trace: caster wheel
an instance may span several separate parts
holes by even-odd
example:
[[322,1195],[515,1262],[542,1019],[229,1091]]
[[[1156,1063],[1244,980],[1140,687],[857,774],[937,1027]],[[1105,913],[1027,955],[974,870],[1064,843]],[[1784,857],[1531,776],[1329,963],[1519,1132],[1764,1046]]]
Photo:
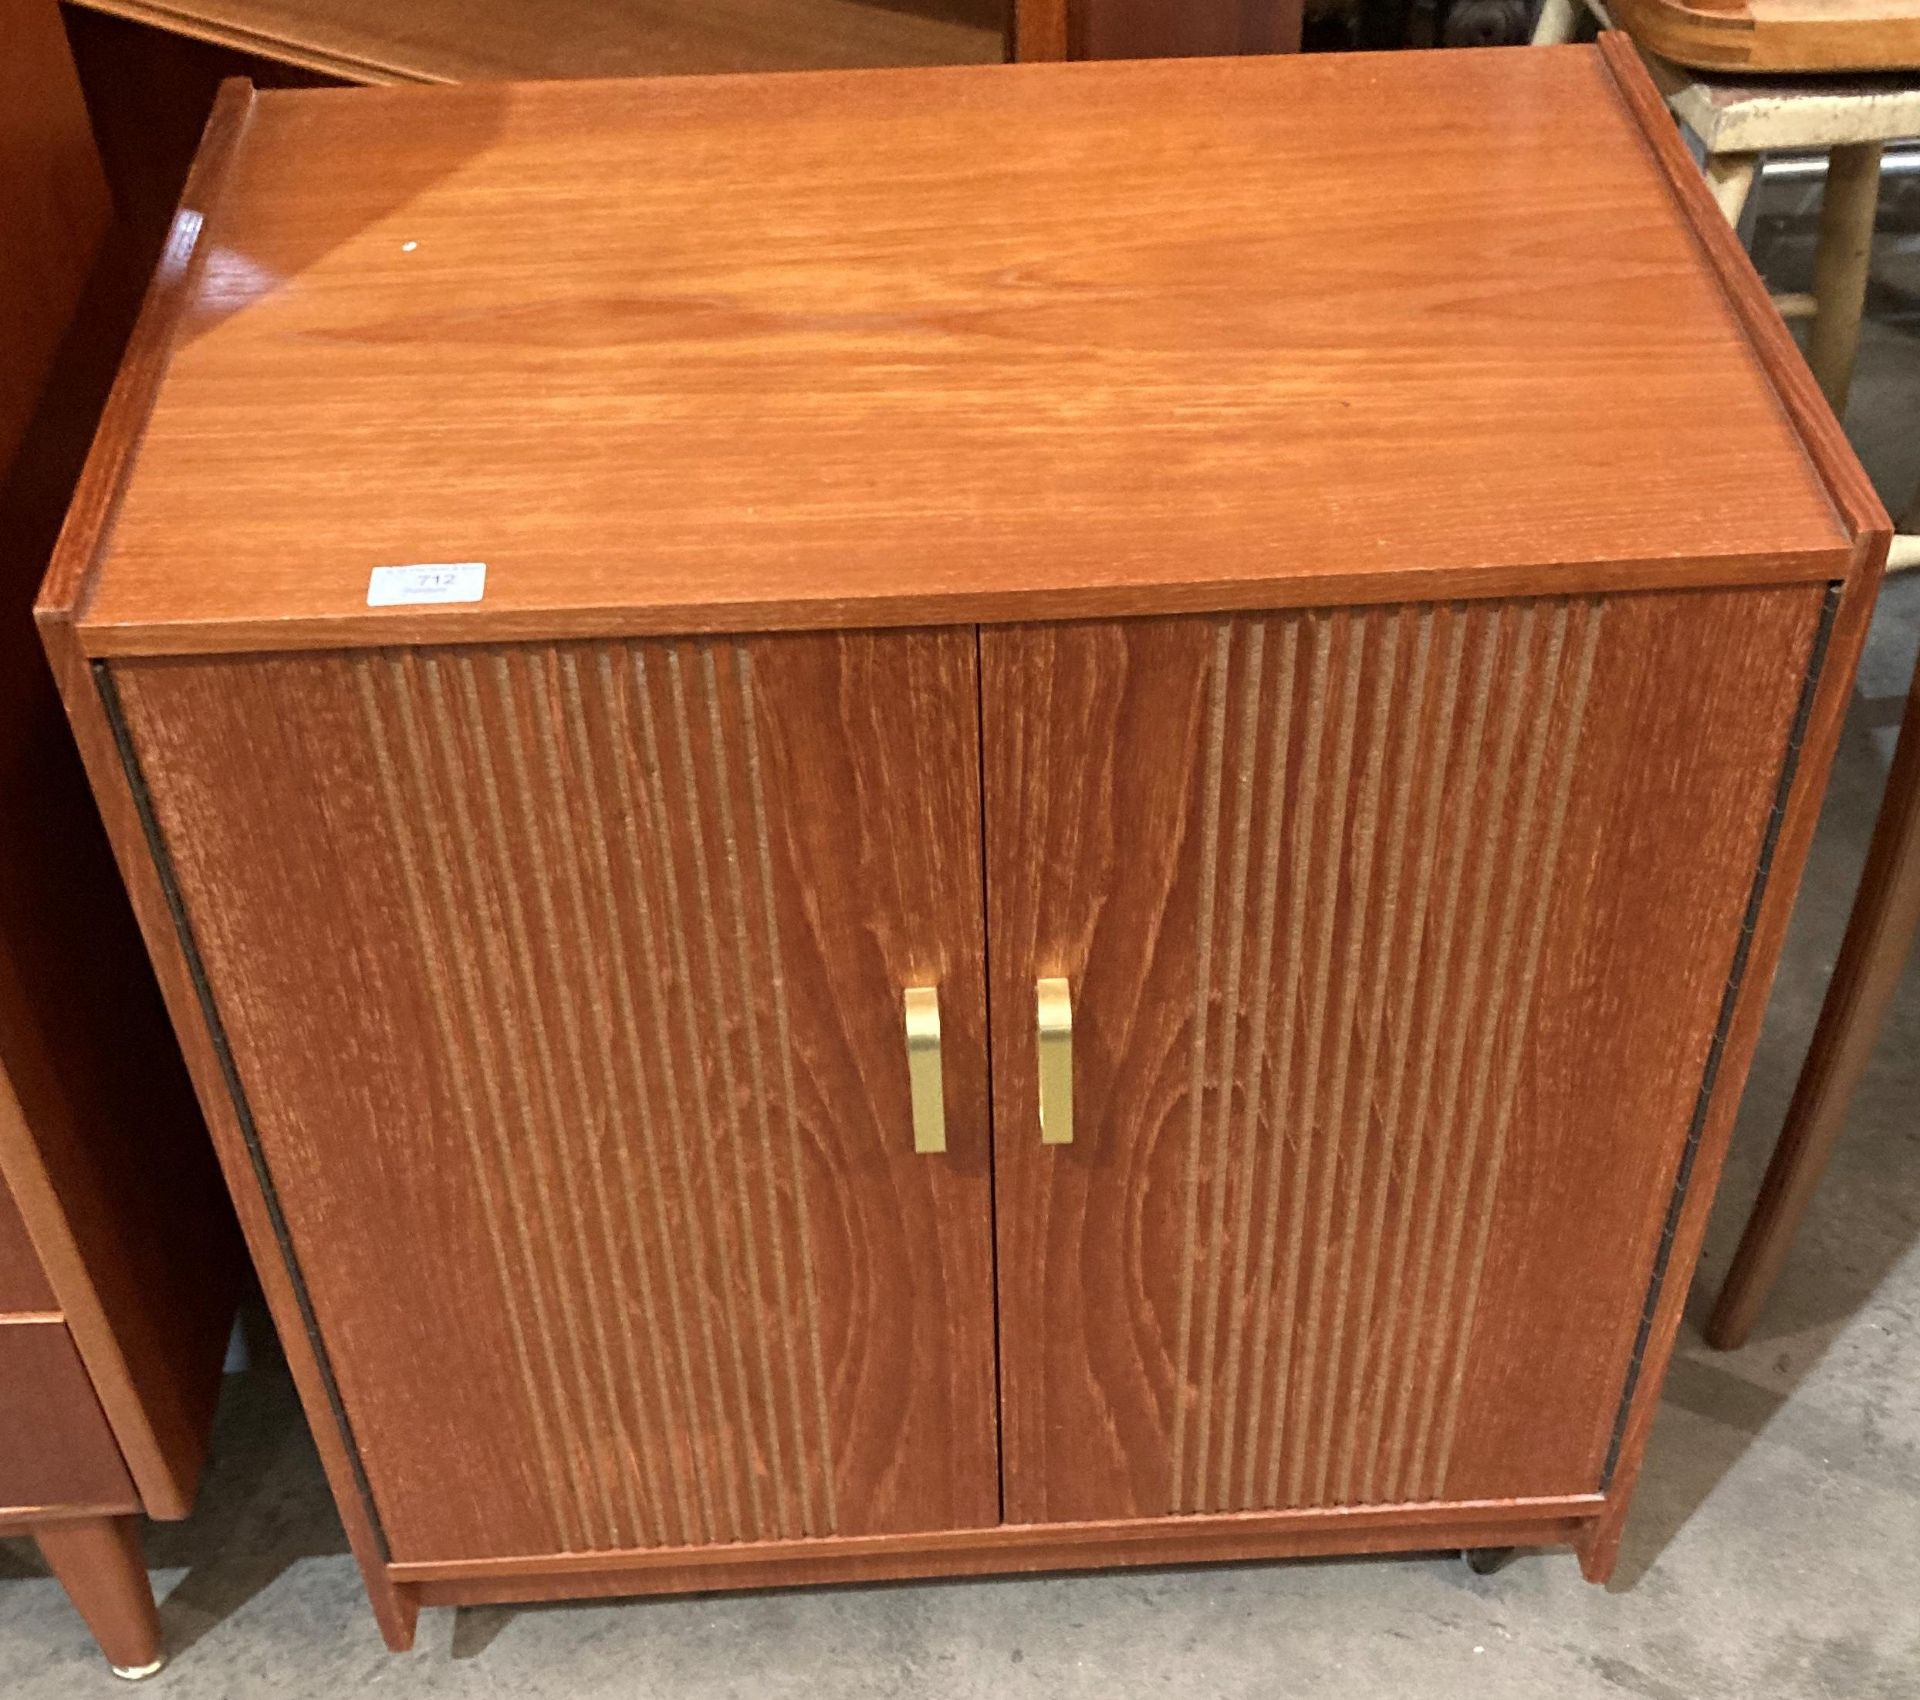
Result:
[[1497,1573],[1511,1560],[1517,1549],[1509,1547],[1464,1548],[1462,1556],[1469,1570],[1476,1575],[1485,1576]]

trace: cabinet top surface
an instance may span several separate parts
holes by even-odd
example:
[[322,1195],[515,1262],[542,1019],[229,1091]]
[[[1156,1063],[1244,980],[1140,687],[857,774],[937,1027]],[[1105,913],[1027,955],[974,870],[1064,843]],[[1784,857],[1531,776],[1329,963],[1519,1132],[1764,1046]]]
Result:
[[[1848,535],[1605,61],[1582,48],[265,93],[252,96],[226,169],[205,175],[203,220],[145,426],[80,623],[95,652],[632,629],[880,623],[1252,603],[1551,588],[1599,562],[1647,582],[1683,582],[1691,563],[1751,559],[1755,578],[1811,576],[1845,551]],[[461,607],[367,607],[374,567],[485,561],[485,599]]]

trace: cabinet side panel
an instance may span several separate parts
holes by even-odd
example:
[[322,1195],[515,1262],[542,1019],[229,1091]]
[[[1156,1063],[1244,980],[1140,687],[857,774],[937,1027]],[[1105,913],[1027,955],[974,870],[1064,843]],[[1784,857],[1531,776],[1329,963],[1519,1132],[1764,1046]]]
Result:
[[[1008,1511],[1027,1520],[1596,1492],[1674,1172],[1704,1066],[1823,597],[1813,588],[1388,608],[987,633],[984,674]],[[1032,977],[1064,974],[1074,985],[1077,1123],[1073,1146],[1044,1150],[1033,1135]]]
[[[991,1519],[995,1493],[974,664],[971,634],[323,655],[116,666],[122,704],[394,1559],[434,1560],[920,1529]],[[914,982],[940,985],[947,1024],[949,1156],[914,1156],[899,993]]]

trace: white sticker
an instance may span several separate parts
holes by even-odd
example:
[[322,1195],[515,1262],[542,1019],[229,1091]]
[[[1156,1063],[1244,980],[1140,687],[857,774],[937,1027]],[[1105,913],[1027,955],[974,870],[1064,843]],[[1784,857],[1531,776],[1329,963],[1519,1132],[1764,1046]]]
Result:
[[484,594],[486,567],[484,562],[430,563],[372,568],[367,590],[367,606],[374,607],[436,603],[480,602]]

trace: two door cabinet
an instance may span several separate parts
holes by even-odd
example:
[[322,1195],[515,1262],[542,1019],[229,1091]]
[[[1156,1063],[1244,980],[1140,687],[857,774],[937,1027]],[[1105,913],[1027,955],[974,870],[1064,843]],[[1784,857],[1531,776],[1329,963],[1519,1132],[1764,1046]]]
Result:
[[420,1605],[1309,1553],[1571,1544],[1595,1578],[1611,1567],[1885,546],[1885,520],[1631,58],[1613,46],[1520,54],[1032,67],[224,96],[42,606],[42,624],[383,1627],[404,1646]]

